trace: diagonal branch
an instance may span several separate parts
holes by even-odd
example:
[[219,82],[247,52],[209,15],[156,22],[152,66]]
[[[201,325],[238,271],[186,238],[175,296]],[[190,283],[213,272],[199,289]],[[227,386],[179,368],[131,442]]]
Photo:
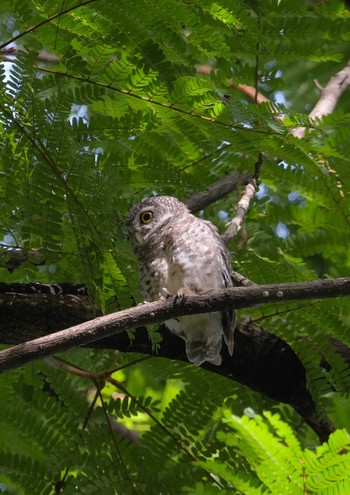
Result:
[[253,176],[248,182],[246,186],[245,190],[237,204],[235,214],[230,222],[228,227],[222,237],[226,244],[234,237],[242,223],[247,212],[249,208],[250,203],[253,198],[257,188],[258,184],[259,174],[262,163],[262,153],[260,152],[258,160],[255,165],[255,171]]
[[6,47],[10,44],[27,35],[33,32],[38,30],[38,29],[46,24],[50,23],[64,15],[75,10],[95,2],[98,0],[85,0],[87,1],[80,2],[66,9],[62,10],[55,14],[45,19],[37,24],[18,34],[10,39],[5,41],[5,42],[0,44],[0,50]]
[[253,130],[244,125],[228,123],[215,118],[200,114],[193,111],[189,111],[180,107],[157,100],[152,97],[146,96],[142,93],[132,92],[129,90],[114,86],[110,83],[102,82],[85,77],[76,75],[66,71],[64,72],[38,66],[36,68],[39,72],[51,74],[60,77],[73,80],[79,83],[88,83],[98,88],[103,88],[112,92],[122,94],[128,98],[133,98],[137,100],[140,100],[154,106],[164,108],[181,115],[190,116],[205,122],[209,122],[213,124],[230,130],[235,129],[247,133],[255,132],[256,133],[266,135],[276,134],[274,131],[262,129],[255,129]]
[[[350,87],[350,61],[347,66],[330,78],[330,79],[326,86],[322,88],[317,82],[317,85],[320,89],[320,98],[312,110],[309,114],[310,120],[320,119],[324,116],[332,113],[340,97],[344,91]],[[297,127],[290,132],[297,138],[303,138],[305,134],[306,128],[304,127]]]
[[232,171],[209,185],[204,191],[200,191],[182,200],[190,210],[193,213],[200,211],[211,204],[224,197],[237,188],[238,183],[247,184],[249,177],[245,174],[243,174],[236,171]]
[[[206,189],[198,192],[182,200],[193,213],[197,212],[216,202],[236,189],[238,185],[247,185],[251,180],[248,175],[235,171],[228,173],[214,182],[208,185]],[[0,262],[1,266],[5,266],[9,271],[12,271],[20,266],[24,262],[33,260],[35,265],[44,264],[45,260],[43,255],[40,249],[35,249],[27,250],[20,246],[9,246],[4,243],[0,243]],[[23,288],[32,292],[33,286],[39,284],[15,284],[5,284],[0,284],[0,292],[9,292],[8,287],[12,285],[11,292],[22,292]],[[81,289],[84,290],[84,286],[80,284]],[[244,285],[242,284],[236,283],[236,285]],[[22,289],[18,286],[22,285]]]
[[[332,113],[341,95],[350,87],[350,60],[347,65],[340,71],[330,78],[329,82],[323,87],[315,80],[315,84],[320,90],[320,97],[315,106],[308,115],[311,122],[324,116]],[[241,91],[257,104],[267,103],[273,111],[276,119],[283,120],[283,115],[276,113],[277,110],[271,101],[253,87],[241,84],[234,85],[232,80],[226,80],[226,84],[228,84],[230,88]],[[293,129],[291,132],[296,138],[301,138],[305,137],[306,127],[301,126]],[[211,66],[205,65],[198,67],[198,72],[208,74],[213,70]]]
[[330,280],[322,280],[307,282],[279,284],[231,288],[221,291],[187,296],[180,298],[176,296],[170,298],[136,306],[136,307],[91,320],[56,333],[26,342],[0,352],[0,372],[21,366],[27,363],[56,353],[65,351],[72,347],[87,344],[102,338],[123,332],[128,329],[152,323],[158,323],[174,317],[198,313],[204,313],[216,311],[231,307],[236,309],[250,307],[266,303],[294,300],[302,300],[320,298],[327,298],[350,295],[350,277]]

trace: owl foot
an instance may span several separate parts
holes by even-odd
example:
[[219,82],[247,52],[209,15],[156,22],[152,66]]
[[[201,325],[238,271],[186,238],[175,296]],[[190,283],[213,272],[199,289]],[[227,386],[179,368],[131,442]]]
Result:
[[167,299],[173,295],[171,294],[170,294],[167,288],[163,287],[161,287],[159,291],[158,298],[159,300],[163,300],[163,301]]
[[175,302],[180,301],[178,302],[185,301],[189,295],[193,294],[193,291],[188,287],[184,287],[180,289],[179,289],[175,295]]

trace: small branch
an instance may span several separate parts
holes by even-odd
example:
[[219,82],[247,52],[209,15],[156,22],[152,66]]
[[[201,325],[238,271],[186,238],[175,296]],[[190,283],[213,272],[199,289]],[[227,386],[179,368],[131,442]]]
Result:
[[[343,92],[350,87],[350,61],[347,66],[333,76],[331,78],[325,87],[317,86],[321,94],[317,103],[309,114],[310,121],[313,121],[318,118],[319,119],[326,115],[331,114]],[[306,131],[306,127],[297,127],[290,132],[297,138],[303,138]]]
[[235,287],[240,287],[256,286],[259,285],[249,279],[238,273],[233,271],[231,275],[231,278]]
[[247,175],[234,171],[233,171],[211,184],[203,191],[194,194],[183,200],[192,213],[197,212],[220,199],[236,189],[239,183],[247,184],[249,179]]
[[309,282],[265,285],[247,287],[231,288],[221,291],[187,296],[186,298],[173,297],[166,299],[144,304],[83,323],[50,335],[26,342],[0,352],[0,372],[21,366],[29,362],[46,357],[52,354],[65,351],[72,347],[87,344],[99,339],[123,332],[128,329],[164,321],[170,318],[197,313],[204,313],[216,311],[231,307],[236,309],[250,307],[262,304],[281,301],[315,299],[350,295],[350,277],[331,280],[321,280]]
[[78,2],[77,4],[59,12],[50,17],[47,18],[37,24],[18,34],[5,42],[0,44],[0,50],[1,50],[26,35],[38,30],[38,29],[44,25],[52,22],[56,19],[72,11],[95,2],[97,0],[87,0],[82,2]]
[[260,153],[258,160],[255,165],[255,172],[253,178],[249,180],[244,192],[241,197],[237,205],[235,214],[230,223],[226,231],[222,236],[223,239],[226,244],[232,239],[241,225],[247,212],[249,208],[250,203],[253,198],[257,188],[258,184],[259,174],[262,163],[262,153]]
[[[347,66],[333,76],[331,78],[326,86],[322,87],[318,81],[314,81],[315,86],[320,90],[321,95],[317,103],[309,114],[309,118],[311,122],[318,118],[319,119],[326,115],[331,114],[343,92],[350,87],[350,61]],[[228,84],[230,88],[239,90],[256,103],[259,104],[268,103],[273,113],[278,111],[271,101],[259,92],[257,92],[255,87],[239,84],[235,86],[232,80],[226,80],[226,84]],[[306,127],[297,127],[290,132],[297,138],[303,138],[305,135]],[[209,74],[213,69],[207,65],[203,65],[197,69],[199,73]],[[283,115],[276,114],[275,119],[283,120]]]
[[[98,384],[107,382],[112,372],[93,372],[78,367],[56,357],[51,356],[46,358],[45,359],[45,363],[58,369],[63,372],[90,379],[98,389]],[[137,431],[129,429],[117,421],[112,416],[108,415],[109,426],[113,432],[117,433],[128,440],[133,443],[139,442],[140,438],[139,434]]]
[[93,372],[78,367],[67,362],[62,359],[53,356],[49,356],[44,359],[45,364],[60,370],[60,371],[84,378],[90,379],[93,383],[105,381],[107,375],[105,372],[101,373],[97,372]]
[[[248,85],[242,84],[234,84],[233,79],[225,79],[225,84],[231,89],[236,89],[241,92],[247,96],[252,100],[258,104],[267,103],[271,105],[271,101],[260,92],[258,91],[256,87]],[[218,71],[209,65],[201,65],[197,67],[197,72],[203,74],[209,74],[214,71],[215,75]]]
[[[14,63],[14,58],[11,59],[7,57],[6,54],[12,56],[12,57],[16,55],[20,52],[27,54],[27,51],[22,47],[17,47],[13,46],[11,47],[6,47],[2,49],[2,51],[5,55],[0,55],[0,59],[2,59],[5,61]],[[58,57],[57,56],[50,53],[44,49],[43,49],[39,51],[37,58],[40,62],[45,62],[58,64],[60,61]]]

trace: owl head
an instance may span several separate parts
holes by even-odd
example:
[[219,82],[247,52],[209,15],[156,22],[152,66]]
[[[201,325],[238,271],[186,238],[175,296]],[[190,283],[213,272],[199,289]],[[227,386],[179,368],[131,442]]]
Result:
[[155,240],[169,221],[174,221],[180,215],[191,214],[185,204],[173,197],[169,196],[159,196],[146,198],[132,208],[127,216],[125,223],[128,233],[134,249],[146,245],[153,239]]

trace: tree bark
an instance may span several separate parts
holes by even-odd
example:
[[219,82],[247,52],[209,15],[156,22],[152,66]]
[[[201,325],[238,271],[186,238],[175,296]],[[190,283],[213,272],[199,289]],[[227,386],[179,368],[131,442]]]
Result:
[[[350,277],[329,280],[320,280],[308,282],[249,286],[229,288],[225,290],[182,296],[172,296],[167,299],[141,305],[82,323],[53,334],[31,340],[12,348],[0,352],[0,371],[4,371],[50,355],[54,353],[65,351],[74,346],[88,344],[96,340],[136,327],[153,323],[159,323],[171,318],[190,314],[211,312],[229,308],[245,308],[267,303],[294,300],[302,300],[320,298],[327,298],[350,295]],[[21,306],[26,295],[10,294],[4,293],[2,297],[1,309],[6,319],[6,304],[7,309],[11,308],[13,314],[19,315],[26,310]],[[19,300],[19,310],[14,311],[14,303]],[[59,294],[59,298],[65,298],[65,294]],[[60,299],[64,311],[64,299]],[[7,327],[2,327],[2,335],[5,331]],[[52,317],[57,320],[56,312]],[[74,299],[70,298],[69,303]]]
[[[247,307],[267,302],[296,299],[324,298],[350,294],[350,278],[299,283],[242,287],[182,298],[177,297],[142,305],[110,315],[90,320],[96,315],[86,295],[56,293],[49,289],[45,295],[39,292],[22,294],[9,292],[0,294],[0,343],[19,344],[15,347],[0,352],[0,370],[4,371],[56,352],[61,352],[75,345],[86,345],[94,347],[118,349],[123,352],[134,352],[152,355],[152,347],[145,325],[151,322],[158,322],[175,315],[214,311],[226,307]],[[298,357],[286,342],[251,322],[238,325],[235,334],[234,356],[230,356],[223,345],[221,367],[204,362],[203,368],[230,378],[278,401],[290,404],[318,434],[321,440],[326,440],[334,428],[328,420],[318,418],[314,402],[306,386],[305,370]],[[163,340],[156,356],[187,361],[183,341],[160,326]],[[339,342],[330,341],[339,353],[349,359],[349,350]],[[136,327],[135,339],[131,341],[125,329]],[[63,325],[70,328],[61,330]]]

